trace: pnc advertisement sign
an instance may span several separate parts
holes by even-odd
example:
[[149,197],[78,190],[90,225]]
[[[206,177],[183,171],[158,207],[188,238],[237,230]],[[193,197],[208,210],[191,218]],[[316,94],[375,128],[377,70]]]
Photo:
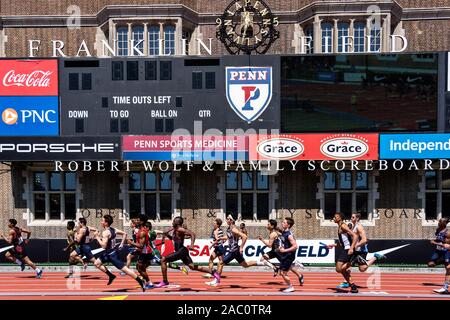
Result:
[[249,137],[249,159],[252,160],[378,160],[378,134],[287,134],[285,135],[253,135]]
[[0,60],[0,96],[58,96],[58,70],[56,58],[51,60]]

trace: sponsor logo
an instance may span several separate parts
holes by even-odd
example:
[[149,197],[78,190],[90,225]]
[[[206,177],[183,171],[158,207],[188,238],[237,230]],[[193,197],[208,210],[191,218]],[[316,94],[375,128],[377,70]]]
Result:
[[276,159],[289,159],[294,158],[300,155],[304,152],[304,146],[300,141],[292,139],[286,138],[274,138],[264,141],[260,142],[257,147],[257,152],[261,155],[267,158]]
[[325,139],[321,145],[320,150],[321,153],[331,158],[336,159],[340,159],[344,160],[357,158],[363,156],[369,151],[369,147],[366,140],[362,138],[340,137],[336,137],[338,138]]
[[31,87],[46,88],[50,87],[50,82],[51,78],[50,76],[54,73],[50,71],[36,70],[29,73],[18,73],[14,70],[9,70],[11,71],[7,72],[3,78],[3,86],[8,87],[14,86],[23,87]]
[[272,67],[226,67],[226,94],[228,102],[231,107],[240,118],[249,123],[257,119],[267,108],[272,98]]
[[56,143],[52,144],[46,143],[22,143],[18,144],[10,143],[4,143],[0,145],[0,153],[5,152],[30,153],[39,153],[37,152],[46,153],[92,153],[90,152],[99,153],[113,153],[118,145],[113,143],[96,143],[92,144],[76,143]]
[[2,120],[5,124],[10,125],[16,124],[18,120],[18,115],[17,111],[11,108],[6,108],[2,113]]

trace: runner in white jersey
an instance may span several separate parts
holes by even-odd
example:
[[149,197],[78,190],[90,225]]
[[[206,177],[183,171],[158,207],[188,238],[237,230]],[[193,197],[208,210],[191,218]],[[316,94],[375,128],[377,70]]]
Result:
[[[349,227],[344,221],[344,215],[339,212],[334,215],[334,221],[338,226],[338,235],[339,243],[343,250],[342,250],[337,259],[336,266],[336,272],[341,273],[345,280],[344,284],[348,284],[348,286],[340,284],[337,288],[345,288],[350,287],[352,293],[358,293],[357,286],[352,282],[350,274],[347,269],[347,264],[350,264],[356,245],[358,241],[358,237]],[[336,244],[331,244],[326,247],[331,248],[339,246]]]

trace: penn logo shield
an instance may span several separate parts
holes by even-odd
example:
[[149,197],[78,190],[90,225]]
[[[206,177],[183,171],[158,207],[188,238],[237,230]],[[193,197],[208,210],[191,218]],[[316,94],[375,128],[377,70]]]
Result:
[[226,67],[226,94],[228,102],[231,107],[241,119],[249,123],[257,119],[266,109],[269,105],[272,98],[272,67]]

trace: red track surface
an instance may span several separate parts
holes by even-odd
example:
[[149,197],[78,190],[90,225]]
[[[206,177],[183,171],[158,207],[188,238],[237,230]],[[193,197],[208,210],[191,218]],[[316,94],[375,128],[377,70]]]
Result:
[[[289,299],[315,300],[330,299],[362,299],[366,300],[405,299],[450,299],[450,295],[435,295],[432,290],[440,287],[444,276],[440,274],[382,273],[377,275],[354,273],[353,278],[359,288],[359,294],[352,294],[345,291],[337,292],[334,288],[342,279],[336,273],[328,272],[305,272],[305,285],[300,287],[296,278],[292,277],[296,289],[295,293],[286,294],[279,291],[286,286],[280,277],[274,278],[271,272],[225,272],[220,286],[215,288],[207,286],[204,282],[209,280],[201,277],[201,273],[191,271],[188,277],[178,272],[169,272],[169,279],[174,287],[148,290],[144,293],[138,288],[135,281],[126,276],[118,276],[111,286],[106,286],[107,279],[105,275],[99,272],[86,272],[73,279],[64,279],[64,274],[59,272],[44,272],[43,279],[34,279],[34,273],[0,273],[0,300],[69,300],[89,300],[101,298],[139,300],[147,299],[152,300],[175,299],[190,300],[205,299],[212,300],[245,299],[260,300]],[[151,272],[150,276],[154,282],[161,280],[161,273]]]

